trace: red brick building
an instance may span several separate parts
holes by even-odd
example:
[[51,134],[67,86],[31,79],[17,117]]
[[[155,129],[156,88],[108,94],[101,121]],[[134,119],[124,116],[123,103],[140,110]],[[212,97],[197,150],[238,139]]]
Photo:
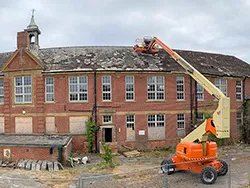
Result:
[[[190,132],[197,119],[203,119],[203,112],[210,113],[216,108],[216,100],[200,87],[185,72],[166,52],[162,51],[154,55],[135,53],[132,47],[68,47],[39,49],[39,37],[40,31],[32,16],[31,22],[25,31],[17,33],[17,51],[8,53],[0,53],[1,76],[0,83],[0,132],[4,135],[12,134],[17,135],[35,135],[39,136],[58,135],[68,135],[72,136],[71,146],[76,150],[84,151],[86,147],[86,127],[85,122],[91,117],[96,120],[100,129],[98,133],[98,140],[108,142],[115,147],[123,145],[144,149],[148,148],[165,147],[176,144],[180,138]],[[231,98],[231,137],[236,138],[239,134],[236,126],[242,124],[242,114],[239,110],[245,97],[250,94],[250,66],[245,62],[233,56],[191,51],[175,50],[191,64],[209,79],[227,95]]]

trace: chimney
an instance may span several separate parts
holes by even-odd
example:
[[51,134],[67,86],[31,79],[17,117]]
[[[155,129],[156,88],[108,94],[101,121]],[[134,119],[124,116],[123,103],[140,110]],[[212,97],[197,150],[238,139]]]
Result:
[[18,32],[17,35],[17,47],[18,49],[23,48],[29,48],[29,41],[28,32],[26,31],[22,31],[24,32]]

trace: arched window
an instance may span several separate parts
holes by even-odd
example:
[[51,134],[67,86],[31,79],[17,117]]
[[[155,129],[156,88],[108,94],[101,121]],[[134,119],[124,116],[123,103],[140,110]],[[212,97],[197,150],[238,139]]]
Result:
[[35,43],[35,35],[31,34],[30,37],[30,43],[33,44]]

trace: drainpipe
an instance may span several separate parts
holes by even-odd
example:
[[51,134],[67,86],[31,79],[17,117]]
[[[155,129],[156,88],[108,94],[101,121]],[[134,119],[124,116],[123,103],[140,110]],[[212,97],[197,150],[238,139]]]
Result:
[[192,87],[193,83],[192,85],[193,81],[192,83],[192,78],[190,75],[189,79],[190,77],[190,124],[192,129],[193,127],[193,109],[192,111],[193,103],[193,96],[192,89],[193,85]]
[[247,135],[246,128],[247,124],[246,126],[244,119],[245,120],[247,110],[245,109],[246,107],[246,84],[245,82],[247,77],[244,77],[243,82],[243,133],[244,131],[243,135],[244,143],[248,142],[247,141]]
[[[94,70],[94,122],[97,127],[97,98],[96,94],[97,96],[96,83],[96,70]],[[95,151],[97,152],[98,147],[97,138],[97,131],[95,134]]]
[[197,122],[198,112],[198,106],[197,93],[197,81],[195,81],[195,119]]

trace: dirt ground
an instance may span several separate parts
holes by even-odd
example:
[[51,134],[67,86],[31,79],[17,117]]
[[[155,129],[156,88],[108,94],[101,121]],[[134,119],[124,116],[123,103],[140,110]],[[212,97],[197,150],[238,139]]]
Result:
[[136,187],[152,187],[185,188],[191,188],[196,187],[201,188],[205,187],[214,188],[227,188],[230,183],[232,188],[250,188],[250,146],[244,145],[234,145],[232,146],[224,146],[219,149],[219,158],[225,160],[229,164],[230,170],[225,176],[219,176],[214,185],[205,185],[201,183],[199,174],[193,173],[186,171],[177,171],[173,174],[168,176],[159,172],[159,166],[162,160],[169,157],[174,154],[167,151],[142,152],[140,157],[132,158],[127,158],[122,155],[114,156],[113,160],[116,166],[113,168],[107,168],[100,164],[101,158],[96,154],[88,155],[90,162],[86,165],[78,165],[74,168],[66,168],[63,170],[57,172],[39,171],[30,171],[14,169],[0,169],[0,188],[10,187],[27,188],[35,187],[42,188],[48,187],[55,188],[68,188],[69,186],[74,187],[73,185],[77,183],[77,178],[82,177],[82,182],[83,187],[127,187],[131,188]]

